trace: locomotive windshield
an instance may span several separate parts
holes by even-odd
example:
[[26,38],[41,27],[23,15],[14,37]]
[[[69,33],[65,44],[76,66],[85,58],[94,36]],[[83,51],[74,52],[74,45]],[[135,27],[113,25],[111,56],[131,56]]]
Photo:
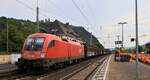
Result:
[[43,48],[44,38],[31,38],[27,39],[27,40],[25,44],[25,49],[28,50],[41,50]]

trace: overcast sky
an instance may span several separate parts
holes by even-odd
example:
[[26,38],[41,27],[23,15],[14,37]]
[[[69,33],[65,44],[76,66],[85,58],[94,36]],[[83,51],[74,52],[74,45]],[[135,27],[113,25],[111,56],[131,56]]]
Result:
[[[124,36],[125,42],[124,42],[126,47],[133,46],[135,44],[130,42],[130,38],[135,36],[135,17],[134,13],[135,5],[134,0],[74,0],[75,2],[81,10],[88,20],[88,23],[78,10],[73,3],[72,0],[39,0],[40,16],[40,20],[47,18],[49,18],[53,20],[57,19],[65,23],[68,22],[73,25],[82,26],[83,26],[91,32],[97,37],[98,37],[100,42],[108,48],[111,47],[115,47],[114,41],[117,40],[116,34],[117,35],[121,35],[121,25],[116,24],[119,22],[125,21],[129,24],[124,25]],[[1,0],[0,5],[0,16],[13,17],[13,18],[22,19],[28,19],[34,21],[36,20],[36,7],[37,3],[36,0]],[[140,44],[144,44],[150,40],[150,8],[149,10],[150,4],[150,0],[138,0],[139,20],[139,36]],[[110,38],[107,37],[109,36]],[[120,39],[121,41],[121,36]]]

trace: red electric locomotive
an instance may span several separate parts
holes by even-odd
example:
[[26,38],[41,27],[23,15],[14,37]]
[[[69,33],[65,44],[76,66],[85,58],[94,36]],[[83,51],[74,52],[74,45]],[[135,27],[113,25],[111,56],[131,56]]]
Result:
[[85,48],[84,44],[80,41],[68,39],[67,37],[65,38],[59,37],[51,34],[41,33],[36,33],[29,36],[28,37],[25,42],[21,53],[21,58],[18,60],[17,65],[19,69],[33,68],[37,67],[48,68],[50,66],[61,63],[66,62],[68,62],[80,59],[85,57]]

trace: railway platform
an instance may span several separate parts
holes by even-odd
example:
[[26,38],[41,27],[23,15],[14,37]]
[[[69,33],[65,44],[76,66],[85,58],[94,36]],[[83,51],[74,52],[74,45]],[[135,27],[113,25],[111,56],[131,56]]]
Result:
[[[114,60],[114,55],[112,55],[102,64],[103,65],[99,67],[99,70],[98,68],[91,80],[136,80],[136,71],[135,62],[136,61],[132,60],[129,62],[119,62]],[[139,73],[139,77],[138,80],[150,80],[150,66],[139,62],[138,69]]]
[[[114,56],[113,54],[110,58],[110,61],[108,61],[108,66],[106,72],[106,79],[103,78],[103,80],[136,80],[136,73],[135,62],[136,61],[132,60],[129,62],[115,62],[114,60]],[[139,66],[138,64],[139,70],[138,68],[139,74],[139,78],[137,79],[142,80],[150,80],[150,66],[139,62]]]

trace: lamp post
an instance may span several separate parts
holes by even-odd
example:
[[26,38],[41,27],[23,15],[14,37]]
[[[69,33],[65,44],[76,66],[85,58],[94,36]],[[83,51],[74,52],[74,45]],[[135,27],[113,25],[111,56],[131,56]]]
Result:
[[121,22],[117,23],[122,25],[122,44],[121,46],[123,49],[124,45],[124,24],[127,24],[127,22]]
[[138,46],[139,42],[138,37],[138,4],[137,0],[135,0],[135,27],[136,31],[135,29],[136,35],[136,80],[138,80],[138,56],[139,50]]

